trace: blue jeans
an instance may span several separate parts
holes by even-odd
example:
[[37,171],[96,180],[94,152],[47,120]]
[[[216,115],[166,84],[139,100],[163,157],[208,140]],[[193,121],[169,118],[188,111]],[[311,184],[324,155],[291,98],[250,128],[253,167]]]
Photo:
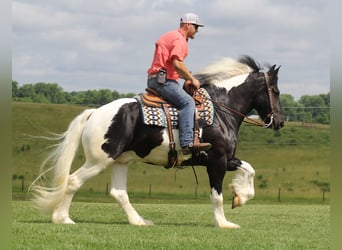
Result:
[[166,83],[162,84],[157,83],[156,77],[152,79],[148,79],[147,83],[148,87],[153,89],[157,91],[165,100],[174,105],[179,109],[179,136],[181,148],[182,147],[188,146],[193,144],[194,115],[195,109],[195,104],[193,99],[188,93],[184,91],[182,87],[177,81],[171,80],[167,80]]

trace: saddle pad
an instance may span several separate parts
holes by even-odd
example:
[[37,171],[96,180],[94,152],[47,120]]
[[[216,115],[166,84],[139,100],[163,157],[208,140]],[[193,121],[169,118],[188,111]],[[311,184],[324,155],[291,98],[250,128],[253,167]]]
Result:
[[[142,102],[140,95],[134,97],[140,102],[141,106],[143,117],[144,124],[158,126],[163,127],[167,127],[167,121],[165,113],[163,109],[155,107],[148,106]],[[203,103],[203,109],[198,111],[199,118],[198,123],[200,127],[203,127],[212,125],[214,121],[214,108],[213,104],[208,93],[205,89],[201,88],[197,91],[202,95]],[[178,110],[175,106],[170,106],[169,111],[172,128],[174,129],[178,128]]]

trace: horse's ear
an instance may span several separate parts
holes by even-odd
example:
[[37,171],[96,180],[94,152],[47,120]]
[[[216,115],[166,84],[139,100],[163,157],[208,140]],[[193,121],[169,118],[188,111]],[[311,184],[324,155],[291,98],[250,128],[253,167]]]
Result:
[[279,70],[281,66],[281,65],[276,68],[276,64],[274,64],[274,65],[270,67],[269,72],[275,75],[277,75]]

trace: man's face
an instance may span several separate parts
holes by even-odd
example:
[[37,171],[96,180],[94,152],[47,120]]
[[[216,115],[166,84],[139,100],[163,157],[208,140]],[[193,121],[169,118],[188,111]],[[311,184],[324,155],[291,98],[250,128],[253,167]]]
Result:
[[187,37],[193,39],[195,38],[195,34],[198,32],[198,28],[199,26],[195,24],[188,24],[188,28]]

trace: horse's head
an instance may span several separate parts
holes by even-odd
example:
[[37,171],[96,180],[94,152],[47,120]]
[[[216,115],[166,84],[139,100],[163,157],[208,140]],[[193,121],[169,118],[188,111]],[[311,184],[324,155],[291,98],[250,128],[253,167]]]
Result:
[[276,68],[276,65],[274,65],[269,68],[268,72],[265,72],[264,75],[261,75],[263,83],[260,87],[259,93],[255,101],[255,108],[258,112],[265,124],[265,127],[269,128],[273,128],[274,130],[278,130],[284,126],[284,122],[283,117],[281,113],[280,100],[280,92],[278,88],[278,73],[280,66]]
[[227,59],[222,60],[205,68],[201,73],[195,76],[203,83],[202,87],[206,88],[214,101],[216,105],[220,106],[229,113],[236,113],[242,123],[244,115],[249,113],[252,109],[256,109],[259,115],[265,123],[265,127],[272,128],[276,131],[285,125],[281,114],[278,84],[278,73],[280,66],[276,68],[276,65],[270,66],[268,72],[264,73],[260,72],[261,68],[251,56],[242,56],[239,60]]

